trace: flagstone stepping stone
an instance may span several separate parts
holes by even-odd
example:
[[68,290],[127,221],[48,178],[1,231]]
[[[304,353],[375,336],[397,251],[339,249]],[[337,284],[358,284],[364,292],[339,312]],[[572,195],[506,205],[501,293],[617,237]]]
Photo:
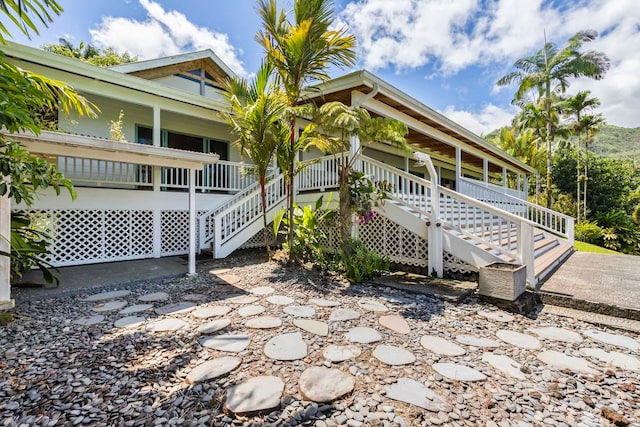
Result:
[[248,305],[250,306],[245,306],[240,308],[237,310],[238,314],[242,317],[247,317],[257,315],[262,313],[267,309],[263,306],[259,305]]
[[376,300],[370,299],[360,300],[357,302],[358,306],[365,310],[375,312],[388,312],[390,309],[383,304]]
[[466,381],[470,382],[477,381],[482,381],[487,378],[484,374],[470,367],[463,365],[452,363],[436,363],[432,365],[433,369],[441,375],[450,379],[458,381]]
[[271,303],[277,305],[288,305],[294,302],[295,301],[291,298],[283,295],[274,295],[267,297],[266,300]]
[[440,355],[451,356],[455,356],[464,355],[466,351],[463,348],[452,342],[437,336],[429,335],[422,337],[420,343],[424,348],[433,352]]
[[294,319],[293,322],[294,325],[308,332],[321,336],[328,336],[328,324],[324,322],[315,320],[307,319]]
[[409,334],[411,330],[409,325],[406,320],[406,319],[399,315],[387,315],[379,317],[379,323],[380,325],[400,334]]
[[361,350],[358,346],[354,345],[337,345],[331,344],[326,347],[323,351],[323,356],[328,360],[332,362],[341,362],[343,361],[357,358],[361,354]]
[[345,335],[346,339],[351,342],[366,344],[376,342],[382,340],[382,335],[376,330],[372,328],[366,327],[355,327],[350,329]]
[[249,292],[253,294],[253,295],[262,296],[271,294],[275,292],[275,289],[271,287],[267,286],[263,286],[259,287],[256,287],[249,290]]
[[227,410],[235,414],[251,414],[259,412],[270,412],[271,410],[279,408],[285,384],[280,378],[273,376],[260,376],[251,378],[244,382],[228,388],[226,397],[225,406]]
[[241,358],[234,356],[224,356],[210,360],[209,360],[197,366],[191,370],[187,376],[185,381],[190,384],[194,384],[207,381],[224,375],[230,372],[239,366],[242,360]]
[[218,319],[199,326],[198,329],[199,333],[208,334],[216,332],[227,327],[231,324],[231,319]]
[[543,327],[539,328],[533,328],[527,329],[540,337],[545,339],[577,344],[583,341],[582,337],[577,333],[566,329],[555,327]]
[[128,303],[125,301],[110,301],[102,304],[98,304],[91,309],[96,312],[104,312],[117,310],[121,309],[127,305]]
[[625,370],[640,372],[640,359],[627,354],[616,352],[608,352],[598,348],[585,348],[580,350],[584,355],[595,358],[602,362],[606,363],[607,365]]
[[116,291],[112,291],[100,293],[89,296],[82,299],[82,301],[93,302],[103,301],[120,298],[127,296],[131,294],[131,290],[120,290]]
[[123,315],[128,314],[132,314],[141,312],[149,310],[153,308],[153,304],[136,304],[138,305],[134,305],[127,307],[126,307],[117,314],[119,314]]
[[208,306],[206,307],[202,307],[195,310],[191,313],[192,316],[198,318],[205,319],[210,317],[221,316],[225,315],[231,311],[231,308],[226,306]]
[[181,297],[181,299],[186,301],[201,302],[206,300],[207,296],[203,294],[197,293],[189,293],[191,294],[186,294]]
[[104,315],[92,315],[94,316],[81,317],[74,320],[73,323],[79,325],[85,326],[89,326],[97,324],[103,321],[105,317]]
[[194,310],[197,305],[191,302],[184,301],[180,301],[182,302],[173,303],[162,306],[155,309],[155,313],[161,315],[178,315],[187,313]]
[[147,325],[147,330],[154,332],[161,332],[176,331],[188,327],[188,323],[180,319],[174,318],[166,318],[154,322]]
[[538,359],[547,364],[560,370],[568,370],[574,372],[594,375],[598,374],[598,372],[593,365],[583,358],[571,356],[565,354],[554,350],[549,350],[540,353],[537,355]]
[[264,352],[269,358],[286,361],[302,359],[307,356],[308,351],[306,342],[302,338],[302,334],[297,332],[278,335],[270,339],[266,344],[264,348]]
[[476,347],[488,347],[490,348],[495,347],[499,347],[502,345],[500,342],[486,338],[471,336],[473,335],[459,335],[455,337],[457,341],[463,344]]
[[539,349],[541,345],[538,339],[530,335],[525,334],[510,330],[503,329],[497,331],[496,334],[499,338],[509,344],[522,348],[532,350]]
[[260,316],[247,320],[244,325],[249,328],[260,329],[279,328],[282,324],[282,319],[272,316]]
[[232,270],[229,268],[219,268],[217,269],[213,269],[209,271],[210,274],[218,276],[222,275]]
[[236,296],[225,300],[225,302],[231,303],[234,304],[251,304],[259,300],[259,298],[255,296],[247,295],[239,295],[241,296]]
[[374,350],[372,354],[376,358],[382,362],[386,364],[394,366],[397,365],[404,365],[412,363],[416,360],[415,356],[410,352],[403,348],[395,346],[385,345],[378,345]]
[[490,320],[493,320],[499,322],[510,322],[514,321],[514,317],[506,313],[494,311],[478,311],[477,314]]
[[200,344],[207,348],[229,352],[240,352],[246,349],[250,343],[251,339],[250,335],[234,334],[227,334],[225,335],[219,335],[206,337],[201,339]]
[[434,392],[430,389],[417,381],[409,378],[399,378],[396,383],[385,386],[386,397],[399,401],[417,406],[426,410],[433,412],[451,412],[454,408],[444,397]]
[[283,308],[283,311],[288,314],[298,317],[314,317],[316,313],[314,308],[310,306],[298,305],[292,305]]
[[329,319],[331,321],[343,321],[354,320],[359,319],[361,315],[359,311],[354,310],[350,309],[334,309],[331,313]]
[[142,295],[138,297],[138,300],[145,302],[152,302],[165,301],[169,299],[169,295],[167,293],[163,292],[154,292],[156,293],[145,294],[147,295]]
[[219,274],[221,275],[217,275],[219,279],[227,283],[227,284],[232,285],[239,283],[242,279],[242,278],[236,275],[230,274]]
[[119,319],[114,322],[114,326],[117,328],[135,328],[143,324],[144,321],[146,321],[146,318],[142,316],[128,316],[123,318]]
[[625,348],[636,351],[640,350],[640,342],[637,341],[630,337],[622,335],[609,333],[607,332],[595,330],[586,330],[581,332],[583,335],[592,339],[598,341],[615,346]]
[[500,371],[506,375],[513,378],[522,379],[526,379],[525,374],[521,370],[522,365],[518,363],[509,357],[504,355],[500,355],[493,353],[485,352],[482,357],[482,361],[489,363],[492,367]]
[[341,303],[337,301],[333,301],[324,299],[312,298],[313,299],[309,299],[309,302],[315,305],[322,307],[333,307],[341,305]]
[[351,375],[338,369],[315,366],[307,369],[301,374],[298,382],[301,393],[304,399],[316,402],[331,402],[353,391],[355,384],[355,378]]

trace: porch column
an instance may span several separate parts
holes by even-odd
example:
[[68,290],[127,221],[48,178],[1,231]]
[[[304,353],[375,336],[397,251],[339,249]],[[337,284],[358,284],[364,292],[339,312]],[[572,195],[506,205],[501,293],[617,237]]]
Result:
[[196,170],[190,167],[189,172],[189,263],[188,274],[192,275],[196,274],[195,260],[196,238],[196,220],[195,197],[195,174]]
[[[360,141],[358,135],[350,136],[350,151],[349,156],[350,160],[360,153]],[[355,214],[352,214],[352,222],[351,239],[358,239],[358,225],[356,220],[355,222]],[[360,159],[352,163],[352,167],[353,171],[362,171],[362,165]]]
[[525,174],[523,178],[523,195],[525,200],[528,199],[528,192],[529,186],[528,179],[528,175]]
[[[157,147],[161,147],[162,143],[161,138],[161,109],[157,106],[153,106],[153,124],[152,135],[153,145]],[[161,183],[161,174],[162,168],[159,166],[153,166],[153,191],[160,191]]]
[[483,181],[486,185],[489,181],[488,177],[489,169],[489,164],[488,159],[483,159]]
[[[10,253],[10,249],[11,213],[11,201],[7,195],[0,197],[0,251]],[[14,302],[11,298],[10,271],[10,257],[2,255],[0,255],[0,309],[8,309],[14,307]]]
[[460,147],[456,147],[456,160],[455,164],[456,184],[456,192],[460,187],[459,180],[460,180],[462,173],[461,174],[462,154],[461,149]]
[[408,173],[409,173],[409,158],[405,156],[404,159],[404,171]]
[[502,169],[502,184],[504,189],[506,190],[507,188],[507,170],[504,166]]

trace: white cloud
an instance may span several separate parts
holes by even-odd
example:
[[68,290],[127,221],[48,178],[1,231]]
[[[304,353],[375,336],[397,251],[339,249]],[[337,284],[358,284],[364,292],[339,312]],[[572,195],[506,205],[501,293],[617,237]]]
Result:
[[93,43],[100,47],[110,46],[121,52],[127,51],[141,59],[148,59],[177,54],[188,51],[211,49],[226,64],[237,73],[244,76],[248,74],[238,56],[241,52],[232,46],[226,34],[215,32],[203,27],[199,27],[190,22],[184,14],[176,11],[167,11],[159,4],[151,0],[138,0],[147,13],[149,19],[142,21],[120,17],[104,17],[98,27],[90,30]]
[[467,129],[478,135],[485,135],[492,131],[504,126],[509,126],[516,112],[512,109],[504,109],[493,104],[486,104],[481,111],[477,112],[462,110],[457,110],[454,106],[450,105],[446,107],[442,114]]

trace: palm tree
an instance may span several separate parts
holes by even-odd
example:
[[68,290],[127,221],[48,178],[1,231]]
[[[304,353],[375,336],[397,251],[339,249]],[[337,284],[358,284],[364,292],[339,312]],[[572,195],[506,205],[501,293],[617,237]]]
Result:
[[587,214],[587,194],[588,172],[588,146],[589,142],[593,140],[594,135],[599,131],[605,122],[603,117],[599,114],[595,115],[586,115],[582,117],[580,126],[584,129],[586,136],[584,147],[585,149],[584,175],[583,210],[583,216],[586,220]]
[[287,140],[289,128],[283,120],[286,106],[282,92],[272,84],[271,79],[273,68],[269,63],[263,63],[253,81],[249,82],[242,78],[232,78],[225,82],[225,94],[229,102],[231,109],[230,113],[225,114],[225,118],[232,128],[232,132],[238,136],[236,142],[240,148],[241,155],[249,160],[253,165],[251,172],[257,176],[260,183],[265,245],[268,254],[270,254],[269,233],[267,226],[267,214],[266,191],[267,175],[276,151],[277,147]]
[[516,104],[526,98],[532,91],[537,94],[537,99],[543,100],[546,119],[546,147],[547,151],[546,182],[547,207],[552,208],[552,147],[554,140],[552,125],[552,93],[565,93],[571,78],[587,77],[597,79],[603,78],[610,65],[609,59],[604,53],[596,51],[581,52],[580,49],[584,43],[594,40],[597,36],[597,32],[590,30],[585,30],[577,33],[569,39],[565,47],[559,50],[553,42],[546,42],[543,48],[538,51],[532,56],[519,59],[513,64],[517,71],[509,73],[498,80],[497,84],[502,87],[517,82],[518,86],[512,102]]
[[530,166],[540,171],[544,170],[546,157],[544,147],[540,147],[539,141],[541,138],[536,133],[534,129],[528,128],[518,131],[513,127],[503,127],[495,138],[491,142],[499,147],[514,157],[520,160]]
[[[294,201],[293,182],[296,172],[296,161],[298,152],[304,143],[297,138],[295,108],[301,100],[302,89],[310,83],[329,80],[328,66],[347,67],[353,66],[355,62],[355,37],[346,33],[343,29],[336,30],[331,28],[334,18],[334,3],[330,0],[294,0],[293,11],[294,19],[292,23],[283,9],[278,11],[276,0],[259,0],[257,10],[262,20],[263,28],[256,34],[256,39],[263,47],[267,60],[275,67],[276,79],[285,92],[286,103],[288,107],[289,142],[278,148],[279,162],[284,173],[287,185],[287,204],[289,219],[289,224],[293,225],[293,207]],[[290,226],[288,232],[289,247],[293,247],[294,229]]]
[[[0,9],[20,30],[25,36],[30,36],[29,31],[39,35],[37,24],[31,17],[33,16],[42,24],[46,27],[53,21],[52,15],[59,15],[63,10],[56,0],[0,0]],[[5,43],[5,37],[11,35],[7,28],[0,22],[0,43]]]
[[[337,157],[339,190],[339,213],[341,244],[344,253],[350,254],[352,249],[350,243],[352,225],[352,212],[353,202],[349,179],[354,163],[363,148],[375,142],[385,142],[409,152],[409,148],[405,139],[408,129],[404,123],[393,119],[378,117],[372,118],[367,110],[354,106],[347,106],[340,102],[329,102],[322,105],[317,111],[311,128],[307,130],[309,134],[309,143],[324,152],[329,152]],[[352,136],[357,136],[361,142],[357,153],[351,153],[348,158],[346,153],[349,149]]]

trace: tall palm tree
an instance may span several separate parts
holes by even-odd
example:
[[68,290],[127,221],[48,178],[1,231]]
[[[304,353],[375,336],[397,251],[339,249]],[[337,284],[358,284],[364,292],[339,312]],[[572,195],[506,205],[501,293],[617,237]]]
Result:
[[590,30],[586,30],[577,33],[569,39],[564,48],[558,49],[554,43],[548,42],[532,56],[519,59],[513,65],[518,70],[507,74],[498,80],[497,84],[501,86],[510,85],[514,83],[518,84],[513,100],[515,104],[526,98],[532,92],[537,93],[538,100],[543,100],[546,118],[546,146],[547,150],[546,181],[547,208],[552,208],[552,147],[554,140],[551,117],[552,113],[552,92],[565,93],[569,83],[569,79],[573,78],[586,77],[597,79],[603,78],[610,65],[609,59],[604,53],[596,51],[580,52],[582,45],[593,40],[597,37],[597,32]]
[[587,194],[588,172],[589,153],[588,148],[588,144],[592,141],[595,134],[600,131],[601,127],[605,122],[601,114],[595,115],[586,115],[582,117],[580,126],[584,129],[586,136],[584,143],[585,152],[584,173],[583,210],[583,216],[586,220],[587,214]]
[[289,130],[287,124],[283,121],[286,108],[283,92],[272,84],[271,79],[273,68],[269,63],[263,63],[254,79],[250,82],[242,78],[232,78],[225,82],[225,94],[229,102],[231,111],[223,116],[232,128],[232,132],[237,135],[236,144],[240,147],[241,155],[249,160],[253,165],[251,172],[257,176],[261,190],[265,246],[268,254],[270,254],[269,234],[267,223],[266,187],[268,170],[272,163],[277,147],[287,140]]
[[[297,138],[295,108],[301,100],[302,89],[310,83],[329,80],[328,70],[329,66],[348,67],[355,65],[355,36],[347,34],[344,29],[331,29],[334,18],[334,3],[330,0],[294,0],[293,9],[293,21],[290,21],[284,10],[278,10],[276,0],[259,0],[257,9],[262,21],[262,29],[256,34],[256,39],[263,47],[267,60],[275,66],[276,79],[285,91],[286,103],[288,107],[289,139],[287,146],[278,148],[278,158],[287,183],[287,201],[289,224],[293,225],[293,207],[294,201],[293,182],[296,172],[297,153],[304,143]],[[290,226],[288,232],[289,247],[293,247],[294,228]]]
[[[59,15],[64,9],[54,0],[0,0],[0,11],[4,13],[25,35],[30,36],[30,31],[38,35],[37,21],[31,17],[35,17],[42,24],[46,27],[53,21],[52,15]],[[0,43],[5,43],[5,37],[10,36],[8,29],[0,21]]]
[[534,129],[528,128],[519,131],[515,128],[503,127],[495,138],[491,142],[499,147],[514,157],[539,171],[543,171],[545,167],[545,149],[539,145],[540,136],[537,135]]

